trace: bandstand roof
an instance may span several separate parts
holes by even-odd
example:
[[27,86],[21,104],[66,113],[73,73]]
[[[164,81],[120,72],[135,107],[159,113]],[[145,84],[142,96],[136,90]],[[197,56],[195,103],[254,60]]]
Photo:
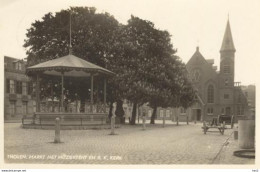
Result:
[[109,75],[114,75],[114,73],[104,68],[94,64],[75,56],[71,54],[69,54],[69,55],[37,64],[38,65],[31,66],[26,69],[26,73],[29,75],[33,74],[33,72],[41,71],[44,74],[49,75],[60,76],[62,71],[64,72],[64,76],[79,77],[85,77],[90,76],[91,72],[92,73],[96,75],[100,74]]

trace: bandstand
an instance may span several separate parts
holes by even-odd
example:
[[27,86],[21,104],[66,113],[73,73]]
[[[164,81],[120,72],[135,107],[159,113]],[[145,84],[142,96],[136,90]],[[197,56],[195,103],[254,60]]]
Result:
[[[114,73],[104,68],[77,57],[70,53],[69,55],[55,59],[51,60],[32,66],[28,67],[26,70],[27,75],[35,78],[36,82],[36,111],[33,117],[24,117],[22,120],[22,124],[23,128],[41,128],[50,129],[54,127],[55,122],[55,118],[59,117],[61,120],[61,125],[62,129],[81,129],[94,128],[101,127],[105,125],[108,117],[108,110],[106,100],[106,91],[107,79],[115,74]],[[85,88],[86,92],[90,91],[90,98],[80,110],[77,102],[70,103],[69,109],[65,109],[64,92],[64,83],[67,78],[73,78],[73,81],[76,82],[82,80],[89,81],[90,87]],[[61,93],[59,102],[55,104],[60,106],[53,109],[57,109],[51,111],[49,107],[43,108],[40,106],[44,105],[48,105],[48,98],[43,102],[40,97],[40,79],[51,79],[60,80],[60,87]],[[102,101],[94,102],[94,85],[98,80],[98,83],[103,83],[102,93],[103,95]]]

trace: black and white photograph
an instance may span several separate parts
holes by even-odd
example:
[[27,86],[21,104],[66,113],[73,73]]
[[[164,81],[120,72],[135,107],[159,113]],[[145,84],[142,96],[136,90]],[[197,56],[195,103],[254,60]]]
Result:
[[243,168],[256,169],[259,162],[257,139],[259,135],[256,114],[257,109],[256,88],[259,83],[258,69],[260,54],[260,1],[256,0],[96,0],[0,0],[0,22],[1,90],[1,143],[1,169],[25,169],[32,167],[43,169],[54,164],[56,168],[71,168],[76,165],[81,168],[117,168],[138,167],[177,168],[181,166],[193,166],[193,168],[217,168],[225,165],[226,168]]

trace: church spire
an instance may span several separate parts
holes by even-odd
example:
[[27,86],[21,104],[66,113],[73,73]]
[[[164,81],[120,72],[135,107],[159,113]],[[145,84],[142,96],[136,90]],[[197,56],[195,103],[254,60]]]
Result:
[[236,50],[234,46],[232,35],[230,26],[229,19],[228,19],[226,28],[224,36],[222,43],[222,45],[220,51],[220,52],[227,51],[231,51],[235,52]]

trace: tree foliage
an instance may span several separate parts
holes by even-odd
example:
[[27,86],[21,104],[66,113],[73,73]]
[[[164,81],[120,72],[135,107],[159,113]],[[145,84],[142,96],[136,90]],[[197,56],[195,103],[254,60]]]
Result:
[[[69,20],[71,14],[71,22],[72,28],[71,33],[72,37],[71,41],[74,55],[98,65],[106,68],[114,72],[117,75],[109,80],[107,89],[108,95],[108,100],[111,106],[114,101],[118,101],[121,107],[122,105],[121,99],[126,99],[132,101],[134,108],[147,102],[155,109],[159,106],[166,107],[189,106],[193,98],[193,90],[187,78],[187,72],[184,63],[176,56],[176,52],[171,43],[171,36],[168,32],[157,29],[152,22],[133,16],[129,19],[126,25],[119,24],[114,17],[107,13],[96,13],[96,8],[80,7],[72,7],[69,9],[58,12],[54,15],[51,13],[46,14],[42,19],[34,22],[26,34],[27,38],[24,45],[27,49],[28,61],[29,66],[45,61],[67,55],[69,51]],[[87,80],[76,82],[72,79],[65,80],[66,96],[72,100],[80,96],[82,100],[90,96],[85,88],[89,82]],[[42,94],[47,96],[51,88],[49,83],[43,81],[43,87]],[[136,112],[134,109],[131,124],[135,123]],[[122,107],[118,108],[117,115],[122,116]],[[97,80],[98,84],[102,84],[100,80]],[[57,90],[55,95],[59,94]],[[56,87],[59,87],[56,82]],[[101,93],[96,92],[97,95]]]

